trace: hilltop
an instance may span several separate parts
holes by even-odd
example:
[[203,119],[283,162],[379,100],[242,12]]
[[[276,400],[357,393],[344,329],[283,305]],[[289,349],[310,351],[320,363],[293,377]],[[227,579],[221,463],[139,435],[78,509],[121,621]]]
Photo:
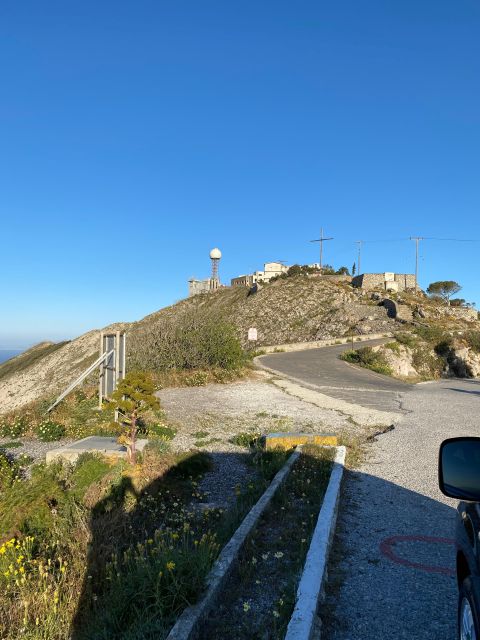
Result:
[[[264,346],[329,339],[351,335],[394,332],[401,328],[393,315],[404,319],[403,329],[412,321],[418,320],[461,329],[476,326],[477,322],[462,309],[455,311],[425,298],[423,294],[415,295],[390,296],[384,306],[384,294],[354,289],[348,283],[327,278],[299,276],[274,282],[251,295],[246,288],[224,288],[209,294],[201,294],[184,300],[149,315],[137,322],[111,325],[103,330],[127,329],[127,367],[148,367],[148,355],[156,352],[168,337],[170,329],[190,318],[195,318],[199,322],[218,319],[234,325],[243,346],[248,346],[247,333],[250,326],[258,329],[257,349]],[[67,343],[43,343],[0,365],[0,412],[10,411],[46,395],[51,395],[63,389],[91,363],[98,354],[100,330],[93,330]]]

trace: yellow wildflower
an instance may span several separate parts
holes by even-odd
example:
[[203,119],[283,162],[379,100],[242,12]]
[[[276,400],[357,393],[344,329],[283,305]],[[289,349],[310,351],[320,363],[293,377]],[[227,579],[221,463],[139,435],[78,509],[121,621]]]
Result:
[[166,564],[166,568],[170,571],[173,571],[175,568],[175,562],[171,561],[170,561]]

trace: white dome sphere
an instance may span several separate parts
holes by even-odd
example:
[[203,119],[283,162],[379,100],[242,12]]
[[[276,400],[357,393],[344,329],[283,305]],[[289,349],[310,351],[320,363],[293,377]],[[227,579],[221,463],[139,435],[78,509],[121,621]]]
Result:
[[215,248],[210,251],[210,258],[213,259],[221,259],[222,255],[220,250],[217,248]]

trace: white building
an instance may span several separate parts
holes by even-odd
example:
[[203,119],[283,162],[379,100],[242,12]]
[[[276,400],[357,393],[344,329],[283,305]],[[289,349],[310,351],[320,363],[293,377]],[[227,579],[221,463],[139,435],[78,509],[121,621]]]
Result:
[[287,272],[289,267],[279,262],[268,262],[264,264],[264,271],[256,271],[252,274],[238,276],[238,277],[231,279],[231,286],[243,286],[250,287],[256,283],[262,284],[263,283],[268,283],[274,276],[278,276]]

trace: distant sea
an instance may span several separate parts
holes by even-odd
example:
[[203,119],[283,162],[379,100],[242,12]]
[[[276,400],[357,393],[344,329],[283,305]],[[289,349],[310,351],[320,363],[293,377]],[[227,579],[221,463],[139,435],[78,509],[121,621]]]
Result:
[[21,351],[23,350],[14,350],[0,349],[0,363],[1,363],[23,352]]

